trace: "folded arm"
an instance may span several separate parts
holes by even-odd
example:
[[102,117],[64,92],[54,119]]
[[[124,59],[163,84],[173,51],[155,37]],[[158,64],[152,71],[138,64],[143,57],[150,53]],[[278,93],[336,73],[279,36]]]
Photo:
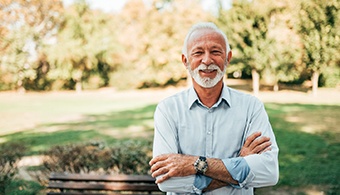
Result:
[[[156,183],[161,183],[167,180],[172,177],[183,177],[196,174],[196,171],[194,167],[194,164],[198,157],[198,156],[179,154],[175,154],[165,154],[154,157],[150,162],[152,176],[157,178]],[[208,177],[212,178],[212,180],[208,187],[204,190],[211,190],[226,186],[230,184],[234,185],[238,185],[237,177],[234,179],[232,175],[227,169],[226,162],[221,159],[213,158],[207,158],[208,166],[207,172],[204,174]],[[256,132],[247,138],[245,143],[240,152],[240,157],[241,157],[253,154],[259,154],[266,151],[270,150],[271,143],[268,137],[261,137],[261,132]]]

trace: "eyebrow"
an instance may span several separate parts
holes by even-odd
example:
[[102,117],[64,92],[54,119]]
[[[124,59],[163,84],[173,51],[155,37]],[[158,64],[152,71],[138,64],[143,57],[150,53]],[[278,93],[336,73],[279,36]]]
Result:
[[[217,49],[223,51],[224,51],[223,47],[215,45],[207,49],[212,50]],[[205,49],[201,46],[197,46],[199,47],[195,47],[190,51],[193,52],[199,50],[203,50]]]

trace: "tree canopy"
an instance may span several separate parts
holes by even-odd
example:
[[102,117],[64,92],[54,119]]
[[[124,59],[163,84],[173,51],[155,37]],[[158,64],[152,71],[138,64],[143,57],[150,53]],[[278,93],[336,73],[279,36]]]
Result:
[[93,10],[85,0],[77,0],[70,6],[65,7],[61,0],[46,1],[40,0],[25,1],[21,0],[5,0],[0,3],[0,90],[52,90],[71,89],[79,91],[83,89],[94,89],[107,86],[124,89],[154,87],[182,84],[188,76],[181,60],[181,49],[186,34],[191,25],[200,21],[212,21],[225,31],[229,39],[234,56],[227,73],[240,72],[243,78],[253,78],[254,83],[253,88],[255,93],[259,92],[261,82],[272,85],[276,91],[280,83],[301,83],[312,78],[315,91],[318,85],[327,86],[335,86],[340,84],[340,60],[337,54],[340,50],[339,1],[301,0],[296,1],[282,0],[276,1],[254,0],[234,0],[230,9],[219,9],[218,13],[211,13],[203,8],[200,0],[153,0],[148,3],[138,0],[129,0],[119,12],[105,12],[101,10]]

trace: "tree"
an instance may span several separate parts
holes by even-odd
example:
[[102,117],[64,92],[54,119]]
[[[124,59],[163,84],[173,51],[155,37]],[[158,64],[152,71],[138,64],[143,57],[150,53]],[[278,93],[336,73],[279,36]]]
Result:
[[339,69],[339,55],[338,55],[340,48],[340,2],[336,0],[323,1],[319,0],[301,0],[299,15],[300,20],[296,27],[302,40],[303,46],[303,60],[311,74],[313,96],[317,95],[319,76],[328,66],[337,66]]
[[271,52],[273,51],[272,47],[275,40],[268,35],[269,15],[269,11],[267,7],[256,1],[239,0],[237,1],[233,1],[233,7],[229,10],[220,11],[218,18],[219,23],[226,32],[229,37],[231,45],[234,49],[235,58],[239,58],[238,60],[248,64],[251,69],[251,73],[253,81],[253,91],[256,96],[259,93],[260,77],[261,72],[265,69],[267,64],[270,62]]
[[294,3],[288,0],[271,1],[259,0],[250,1],[244,0],[234,1],[231,10],[220,10],[218,18],[219,23],[229,37],[234,56],[232,63],[238,63],[233,70],[242,70],[251,72],[253,83],[253,91],[256,96],[259,92],[260,84],[260,79],[273,86],[274,91],[279,91],[279,82],[286,82],[295,80],[300,74],[302,68],[299,62],[299,38],[296,33],[292,30],[292,25],[295,21],[291,13],[294,8]]
[[1,35],[0,50],[3,53],[0,59],[1,71],[1,79],[11,87],[8,88],[18,88],[22,90],[26,88],[36,88],[38,87],[28,85],[34,80],[38,80],[41,75],[36,72],[42,71],[43,66],[38,62],[42,57],[41,48],[54,36],[55,30],[59,24],[62,8],[62,3],[60,0],[52,1],[33,0],[28,2],[24,0],[6,0],[4,3],[0,4],[0,18],[1,22],[0,31]]
[[63,80],[65,85],[69,85],[70,88],[75,88],[77,92],[82,91],[83,86],[83,82],[87,81],[93,73],[101,75],[104,81],[102,85],[108,85],[108,74],[115,63],[118,63],[115,52],[118,48],[117,42],[115,39],[114,20],[108,15],[102,12],[90,10],[89,5],[84,1],[78,1],[65,12],[65,17],[59,30],[56,43],[52,44],[45,50],[48,55],[48,59],[49,63],[54,64],[53,70],[49,73],[49,77],[53,80]]
[[268,7],[270,11],[270,18],[268,26],[268,36],[276,40],[271,44],[270,60],[265,69],[262,75],[261,75],[265,83],[273,85],[273,90],[278,92],[279,88],[279,82],[289,82],[294,81],[300,77],[301,72],[303,72],[304,68],[301,64],[301,48],[300,50],[301,42],[297,32],[294,31],[293,26],[296,21],[297,16],[294,14],[292,14],[296,8],[296,2],[288,0],[280,0],[276,1],[272,1]]
[[201,20],[207,20],[211,19],[209,14],[203,11],[198,0],[184,1],[174,0],[170,1],[156,0],[149,5],[144,4],[143,1],[135,0],[128,1],[121,13],[122,28],[122,32],[126,32],[120,35],[120,39],[126,48],[120,54],[124,58],[124,62],[113,78],[115,84],[124,87],[131,87],[138,88],[164,86],[177,83],[188,76],[181,61],[181,51],[184,39],[187,32],[191,25]]

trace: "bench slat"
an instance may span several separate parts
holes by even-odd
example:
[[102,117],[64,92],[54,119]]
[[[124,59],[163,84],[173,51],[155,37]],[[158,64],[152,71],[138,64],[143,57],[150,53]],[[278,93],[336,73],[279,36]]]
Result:
[[133,194],[139,193],[140,194],[149,193],[153,192],[160,193],[159,187],[155,183],[155,179],[148,175],[100,175],[86,174],[52,173],[49,179],[49,183],[47,187],[50,191],[46,193],[49,195],[76,195],[80,194],[103,195],[108,195],[103,192],[105,191],[111,194],[121,194],[121,192],[134,192]]
[[152,177],[148,175],[101,175],[81,174],[77,174],[57,173],[52,173],[49,179],[50,180],[72,181],[95,181],[100,182],[98,181],[117,182],[137,182],[154,183],[155,179]]
[[122,190],[129,191],[127,190],[134,191],[159,191],[158,187],[154,184],[140,184],[120,183],[85,183],[65,182],[60,183],[58,182],[50,182],[48,188],[59,189],[65,189],[86,190]]
[[[87,192],[89,193],[85,192],[48,192],[47,195],[122,195],[122,193],[117,192],[103,193],[99,193]],[[142,193],[138,194],[134,193],[133,195],[145,195],[145,193]]]

